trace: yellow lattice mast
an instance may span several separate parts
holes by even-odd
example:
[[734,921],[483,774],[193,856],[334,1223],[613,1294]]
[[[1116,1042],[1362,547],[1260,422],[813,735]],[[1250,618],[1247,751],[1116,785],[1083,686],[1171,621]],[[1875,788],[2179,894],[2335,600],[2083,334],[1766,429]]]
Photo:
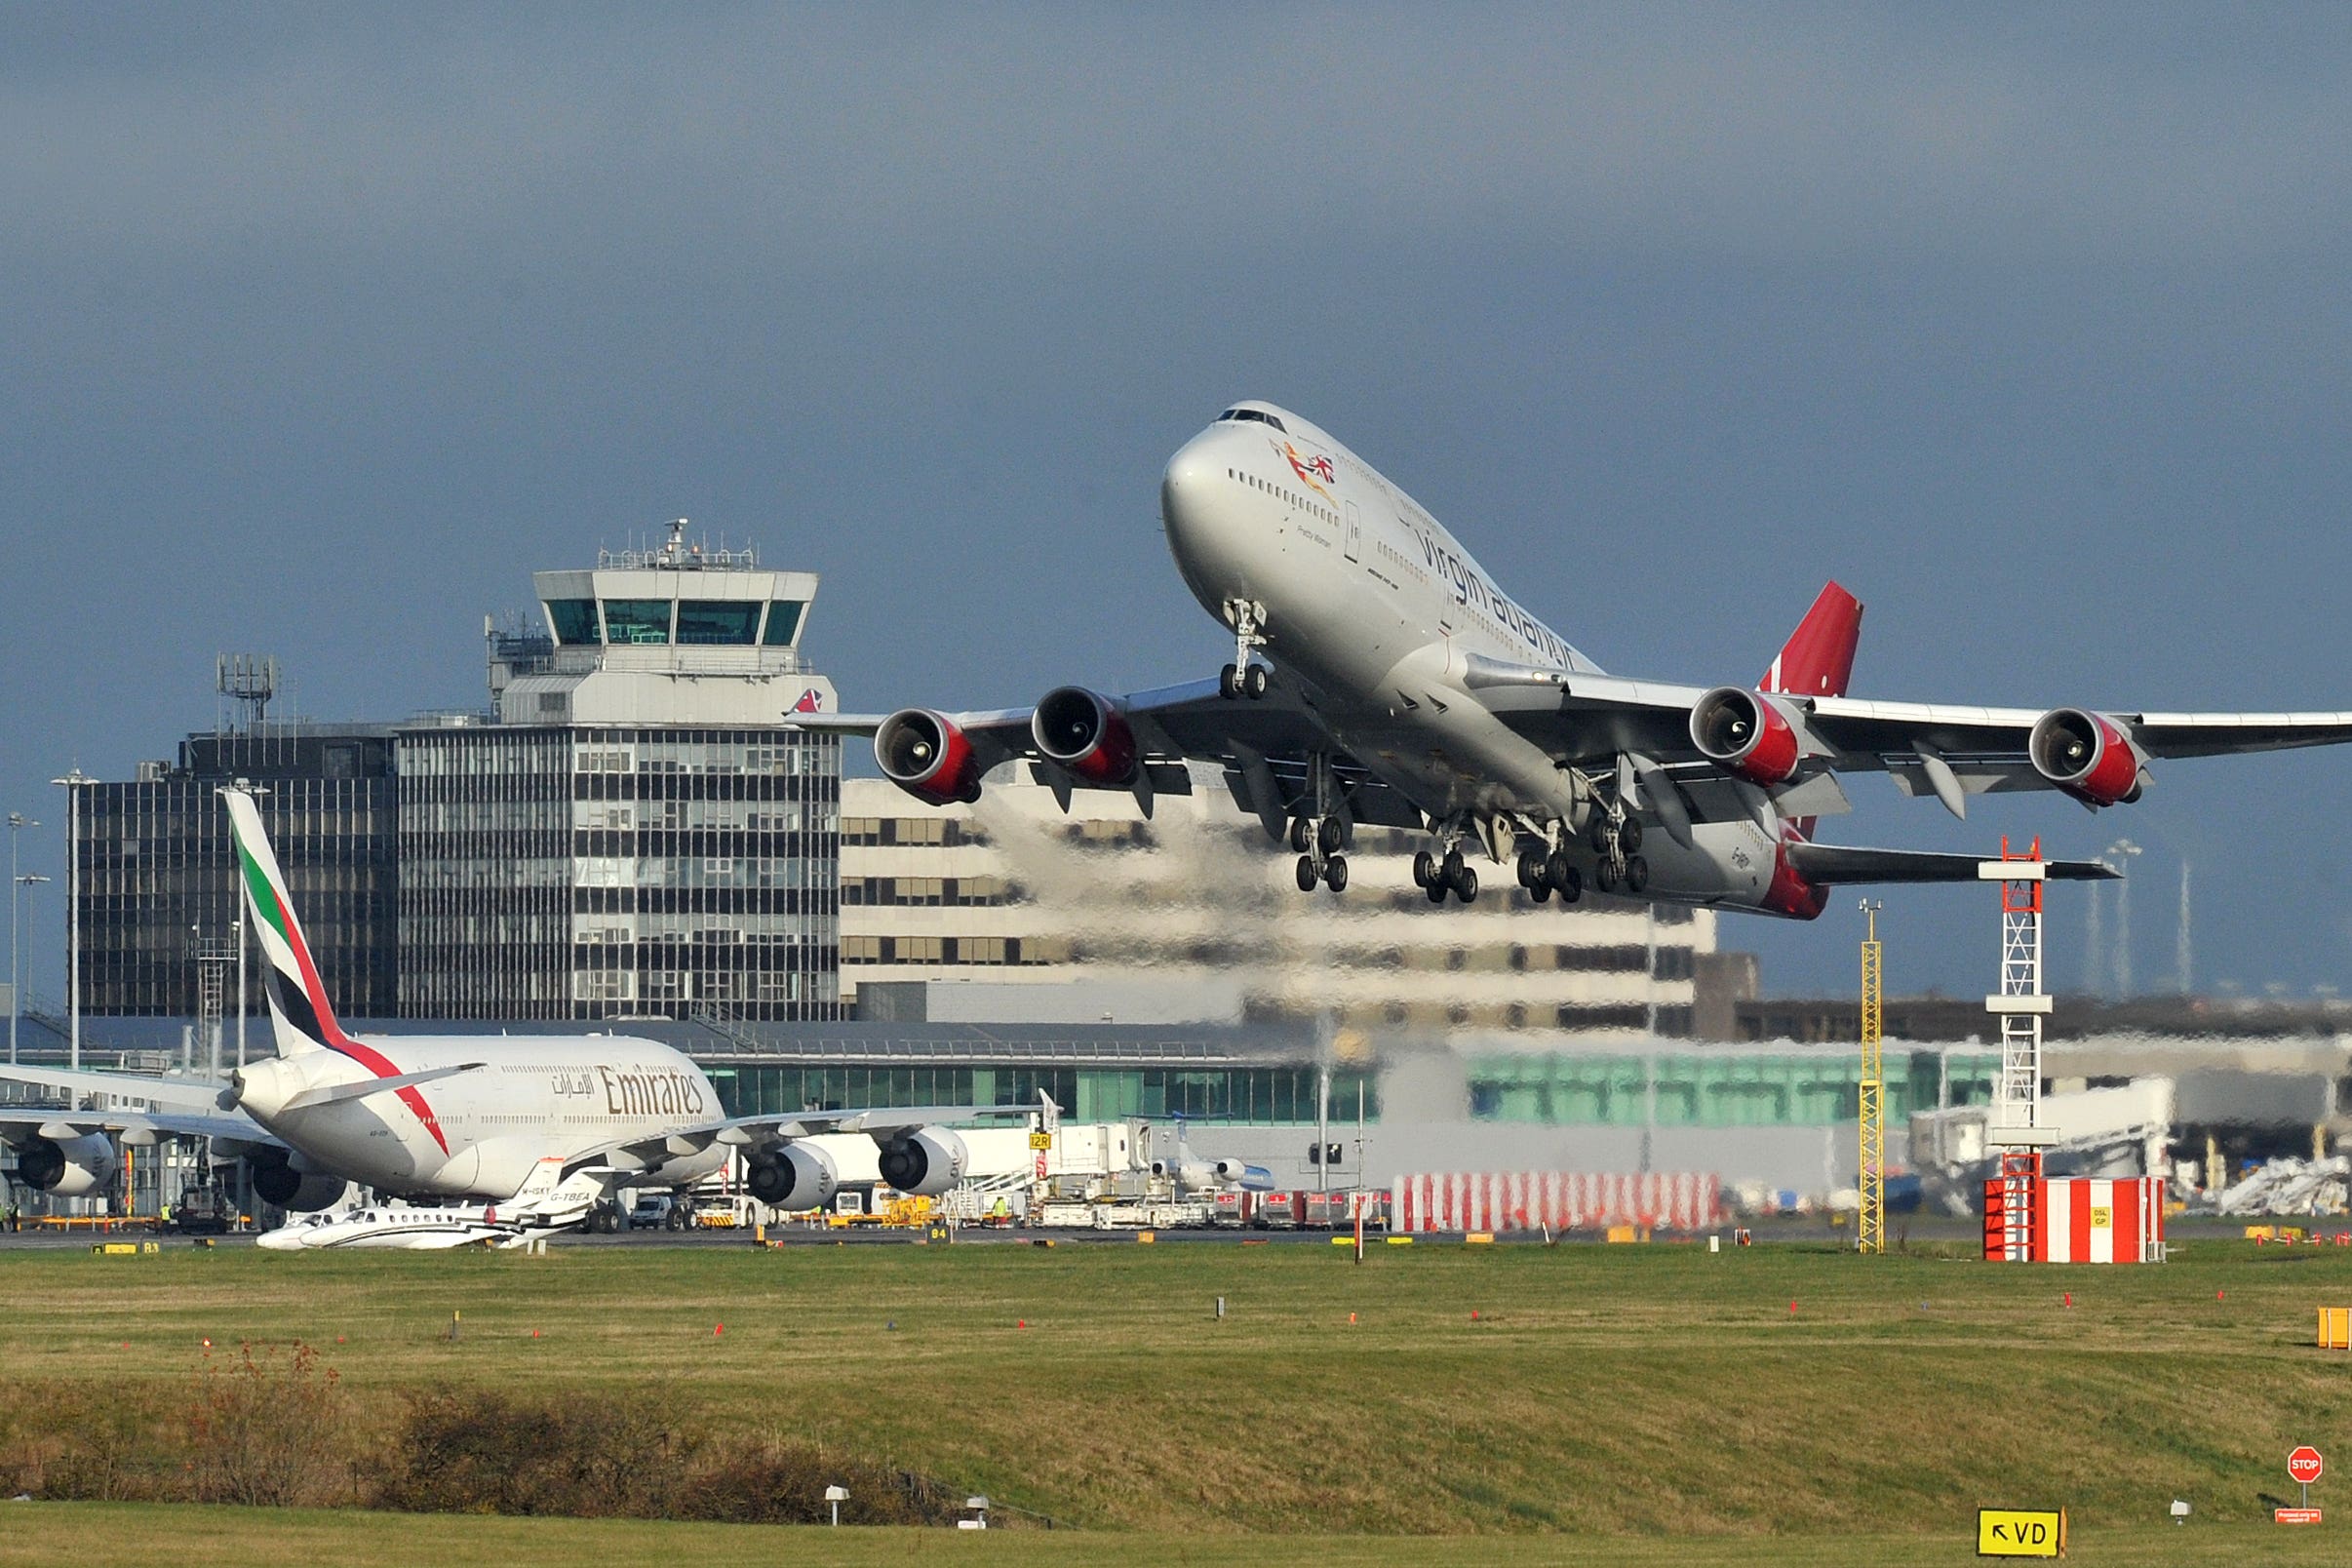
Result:
[[1860,1151],[1857,1247],[1863,1255],[1884,1253],[1884,1186],[1885,1164],[1884,1089],[1882,1043],[1882,949],[1876,936],[1875,918],[1883,904],[1864,899],[1861,906],[1868,921],[1867,933],[1862,948],[1861,1032],[1861,1070],[1859,1085]]

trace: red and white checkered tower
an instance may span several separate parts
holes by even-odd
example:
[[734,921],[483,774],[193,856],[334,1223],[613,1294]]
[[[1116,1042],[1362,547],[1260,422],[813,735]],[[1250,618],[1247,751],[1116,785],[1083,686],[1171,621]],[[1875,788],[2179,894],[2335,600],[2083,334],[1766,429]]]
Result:
[[2043,987],[2043,910],[2046,871],[2038,836],[2024,853],[2015,853],[2004,837],[2000,861],[1981,864],[1979,876],[2002,883],[2001,992],[1986,999],[1987,1010],[2000,1017],[2003,1056],[1986,1141],[1999,1160],[1998,1176],[1986,1182],[1984,1241],[1987,1260],[2029,1261],[2035,1256],[2035,1233],[2041,1209],[2042,1149],[2057,1139],[2041,1118],[2043,1020],[2052,1012],[2052,1000]]

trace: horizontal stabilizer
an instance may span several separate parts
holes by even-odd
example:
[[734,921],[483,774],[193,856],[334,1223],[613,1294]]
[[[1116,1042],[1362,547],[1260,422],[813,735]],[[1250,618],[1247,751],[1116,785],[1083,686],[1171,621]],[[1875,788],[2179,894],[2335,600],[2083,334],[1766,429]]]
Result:
[[485,1063],[476,1062],[345,1083],[316,1087],[299,1092],[289,1099],[282,1109],[292,1111],[361,1098],[410,1087],[480,1069]]
[[[1791,843],[1784,846],[1785,863],[1796,875],[1817,885],[1890,883],[1975,882],[1980,881],[1980,867],[1987,863],[1987,856]],[[2046,880],[2092,881],[2115,879],[2119,874],[2096,861],[2053,861],[2046,863]]]

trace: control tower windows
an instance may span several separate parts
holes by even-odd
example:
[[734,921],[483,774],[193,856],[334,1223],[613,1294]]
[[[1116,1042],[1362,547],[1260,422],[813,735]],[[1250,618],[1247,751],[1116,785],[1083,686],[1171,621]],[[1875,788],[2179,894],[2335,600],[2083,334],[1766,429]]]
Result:
[[568,646],[590,646],[600,642],[597,611],[594,600],[579,599],[575,600],[553,600],[544,602],[558,644]]
[[667,600],[605,600],[604,605],[607,640],[611,645],[667,645],[671,640],[671,621],[672,602]]
[[677,641],[680,646],[750,646],[755,644],[761,607],[755,602],[704,601],[681,601],[678,610]]
[[805,607],[802,602],[778,601],[769,606],[764,642],[768,647],[784,647],[794,644],[801,618]]

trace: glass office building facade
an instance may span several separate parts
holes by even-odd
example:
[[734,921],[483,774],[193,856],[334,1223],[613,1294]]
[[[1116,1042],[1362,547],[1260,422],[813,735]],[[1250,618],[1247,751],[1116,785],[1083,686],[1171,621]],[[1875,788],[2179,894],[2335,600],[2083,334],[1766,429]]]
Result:
[[400,1009],[404,1016],[478,1019],[686,1017],[703,1008],[746,1019],[826,1019],[840,1016],[838,905],[840,746],[838,738],[778,729],[504,725],[404,730],[399,738]]
[[[194,1016],[198,1011],[198,972],[191,944],[231,942],[241,913],[226,815],[216,793],[220,785],[242,777],[257,787],[259,805],[330,994],[348,1016],[387,1016],[398,999],[396,796],[390,726],[265,725],[236,731],[188,736],[176,764],[143,764],[136,780],[86,785],[77,845],[84,1012],[100,1016]],[[249,942],[247,997],[253,1013],[263,1013],[257,953]],[[230,973],[221,999],[233,1014],[238,988]]]

